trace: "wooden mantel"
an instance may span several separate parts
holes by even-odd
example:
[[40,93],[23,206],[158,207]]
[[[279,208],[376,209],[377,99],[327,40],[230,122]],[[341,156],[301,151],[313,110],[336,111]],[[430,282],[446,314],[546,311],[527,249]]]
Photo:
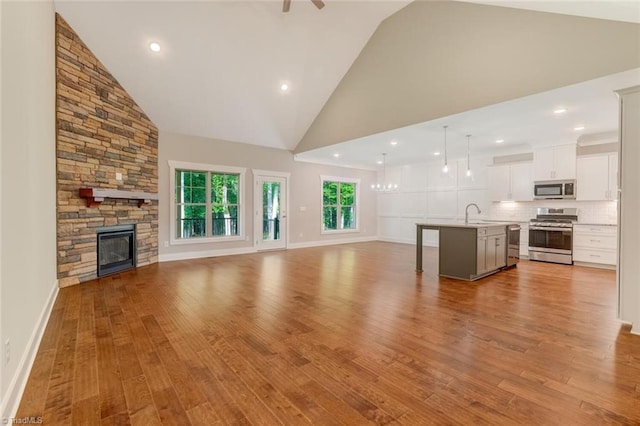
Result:
[[158,194],[145,192],[95,188],[79,188],[79,196],[86,199],[87,207],[101,204],[106,198],[121,199],[138,200],[138,207],[151,202],[151,200],[158,200]]

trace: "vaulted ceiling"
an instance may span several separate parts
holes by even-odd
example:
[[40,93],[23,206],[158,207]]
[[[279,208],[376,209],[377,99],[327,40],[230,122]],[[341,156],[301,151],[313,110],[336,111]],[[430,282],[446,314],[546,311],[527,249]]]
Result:
[[[459,2],[361,1],[325,0],[326,7],[318,11],[309,0],[294,0],[289,13],[283,13],[280,0],[168,2],[76,1],[57,0],[56,8],[161,130],[293,150],[301,152],[502,101],[640,66],[640,55],[632,51],[638,48],[638,25]],[[538,2],[526,1],[521,7],[539,9],[638,22],[640,8],[633,2]],[[564,53],[567,60],[538,67],[537,60],[557,57]],[[152,40],[162,45],[158,54],[148,50]],[[484,54],[505,48],[512,49],[495,57]],[[289,88],[285,93],[279,88],[285,82]],[[543,51],[549,45],[553,54]],[[482,83],[489,75],[490,85]],[[499,56],[504,62],[492,62]]]
[[[292,2],[290,12],[283,14],[281,1],[56,1],[56,9],[143,109],[161,130],[293,150],[382,20],[406,5],[408,1],[329,1],[321,11],[308,0]],[[155,54],[148,47],[153,40],[161,44],[161,51]],[[290,87],[286,94],[279,89],[284,82]]]

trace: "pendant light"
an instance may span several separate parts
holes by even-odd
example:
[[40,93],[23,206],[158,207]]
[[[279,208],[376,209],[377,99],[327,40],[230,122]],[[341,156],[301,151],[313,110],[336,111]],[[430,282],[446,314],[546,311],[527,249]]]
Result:
[[471,177],[472,175],[472,173],[470,165],[470,139],[471,135],[469,134],[466,135],[467,139],[467,166],[466,175],[467,177]]
[[442,170],[442,172],[446,174],[449,171],[447,159],[447,125],[443,125],[444,131],[444,166]]
[[387,183],[386,174],[386,153],[382,153],[383,159],[383,179],[382,183],[372,184],[371,187],[374,190],[378,192],[388,192],[395,191],[399,188],[397,184]]

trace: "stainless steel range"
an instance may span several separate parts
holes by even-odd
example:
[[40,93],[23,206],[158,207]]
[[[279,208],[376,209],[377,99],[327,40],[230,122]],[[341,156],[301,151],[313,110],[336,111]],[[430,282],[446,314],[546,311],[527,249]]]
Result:
[[529,256],[530,260],[542,261],[555,263],[568,264],[573,264],[572,256],[573,236],[573,225],[577,220],[577,208],[537,208],[537,215],[535,219],[531,219],[529,227]]

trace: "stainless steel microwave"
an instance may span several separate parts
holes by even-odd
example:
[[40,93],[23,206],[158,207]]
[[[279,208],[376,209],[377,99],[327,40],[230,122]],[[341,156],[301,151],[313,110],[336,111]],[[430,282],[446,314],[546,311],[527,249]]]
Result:
[[576,199],[576,180],[566,180],[564,181],[538,181],[534,182],[534,199]]

